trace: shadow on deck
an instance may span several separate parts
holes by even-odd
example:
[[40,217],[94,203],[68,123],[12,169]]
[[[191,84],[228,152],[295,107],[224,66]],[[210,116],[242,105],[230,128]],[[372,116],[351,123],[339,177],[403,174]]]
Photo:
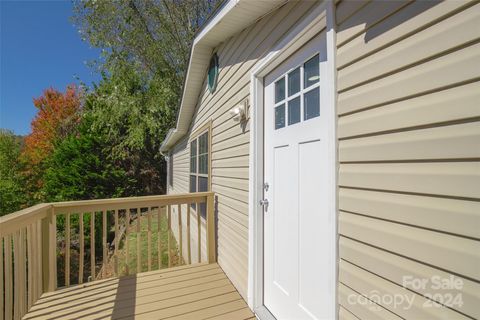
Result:
[[191,265],[143,273],[125,277],[108,279],[71,287],[44,294],[32,307],[23,319],[190,319],[194,320],[203,319],[255,319],[253,314],[217,263]]

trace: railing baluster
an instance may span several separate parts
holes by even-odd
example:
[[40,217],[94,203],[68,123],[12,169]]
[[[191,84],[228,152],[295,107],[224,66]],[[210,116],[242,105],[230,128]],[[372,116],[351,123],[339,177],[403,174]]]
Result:
[[179,233],[178,231],[179,237],[179,265],[183,264],[182,263],[183,255],[183,234],[182,221],[181,204],[178,204],[178,225]]
[[30,305],[28,306],[29,310],[30,308],[36,301],[36,273],[38,268],[36,258],[36,244],[37,240],[36,229],[37,223],[33,222],[30,226],[29,235],[29,244],[28,242],[30,252],[29,261],[31,261],[31,268],[29,264],[28,269],[29,283],[31,283],[31,291],[28,292],[29,296],[29,301]]
[[65,286],[69,287],[70,283],[70,213],[67,213],[66,216],[65,237],[66,237],[65,250]]
[[103,229],[102,236],[102,243],[103,247],[102,258],[103,263],[102,264],[102,277],[104,278],[106,277],[106,273],[107,255],[108,255],[107,250],[107,211],[103,209],[102,214],[102,231]]
[[[52,222],[50,227],[52,228],[49,233],[50,239],[50,253],[49,257],[50,263],[49,267],[53,266],[54,270],[53,275],[51,275],[52,280],[53,284],[53,288],[52,291],[55,291],[58,287],[58,280],[57,273],[58,275],[57,262],[57,252],[56,250],[58,241],[57,234],[58,230],[57,229],[57,216],[54,209],[52,209]],[[51,272],[51,270],[45,270],[44,268],[44,272]]]
[[169,269],[172,265],[171,248],[171,209],[171,205],[168,205],[167,225],[168,230],[167,232],[168,244],[167,249],[168,247],[168,265]]
[[129,272],[129,234],[130,216],[130,209],[127,208],[126,211],[126,229],[125,252],[125,263],[126,273],[128,276]]
[[14,313],[14,319],[20,319],[20,290],[18,290],[19,286],[20,279],[19,278],[20,273],[19,273],[17,268],[14,267],[20,263],[19,259],[20,253],[19,247],[20,237],[19,235],[20,231],[18,231],[14,233],[13,240],[13,255],[14,261],[13,260],[14,275],[14,280],[13,285],[15,286],[14,295],[14,301],[13,305]]
[[78,283],[81,284],[83,283],[84,267],[84,228],[83,213],[79,213],[79,243],[80,247],[79,254],[79,274]]
[[215,229],[214,202],[214,198],[213,194],[207,195],[206,204],[206,233],[207,255],[208,263],[212,263],[216,262],[216,248]]
[[12,320],[13,310],[13,286],[12,279],[13,281],[12,266],[12,235],[7,235],[4,239],[5,261],[4,259],[5,285],[5,320]]
[[197,232],[198,258],[198,263],[202,262],[201,261],[201,218],[199,206],[199,203],[196,203],[195,206],[196,210],[197,222]]
[[55,209],[53,208],[47,210],[47,217],[40,222],[41,246],[41,255],[38,256],[42,266],[41,275],[42,283],[40,292],[51,292],[56,290],[58,286],[57,280],[57,230]]
[[28,293],[27,291],[28,300],[28,304],[27,306],[29,310],[33,303],[33,290],[34,292],[33,285],[33,274],[34,264],[32,251],[33,243],[33,225],[29,225],[27,228],[27,250],[28,280],[27,285]]
[[27,313],[27,283],[26,248],[26,228],[22,228],[20,231],[20,263],[18,267],[20,274],[20,284],[19,282],[20,290],[20,317]]
[[115,256],[114,260],[114,264],[115,276],[118,276],[118,255],[119,237],[119,223],[118,210],[116,209],[114,213],[115,215],[114,220],[115,218],[115,241],[114,256]]
[[32,261],[32,267],[31,271],[32,277],[32,304],[33,304],[37,301],[38,297],[37,295],[38,291],[37,287],[38,285],[38,278],[37,280],[39,266],[38,259],[38,252],[37,254],[38,247],[37,243],[41,240],[39,240],[38,231],[38,220],[31,225],[32,234],[31,232],[31,247],[32,253],[31,251]]
[[162,251],[161,236],[162,232],[161,227],[161,216],[162,208],[159,204],[157,211],[158,209],[157,216],[157,222],[158,226],[157,231],[157,244],[158,264],[158,269],[161,269],[162,267]]
[[37,263],[36,278],[36,289],[35,300],[37,300],[41,295],[43,291],[43,281],[42,277],[43,273],[42,257],[43,259],[42,242],[42,221],[37,221],[36,226],[36,233],[37,237],[36,246],[36,259]]
[[95,279],[95,211],[92,211],[90,217],[90,256],[91,276],[91,280],[94,281]]
[[191,243],[190,226],[190,217],[191,213],[190,210],[190,205],[191,204],[187,203],[187,240],[188,238],[187,247],[187,260],[188,264],[191,264]]
[[136,210],[137,222],[136,231],[137,235],[136,233],[137,257],[137,266],[136,271],[137,273],[141,272],[141,210],[142,209],[138,208]]
[[147,210],[147,219],[148,223],[147,236],[147,246],[148,266],[148,271],[151,271],[152,267],[152,252],[151,239],[152,235],[151,230],[151,207],[148,207]]

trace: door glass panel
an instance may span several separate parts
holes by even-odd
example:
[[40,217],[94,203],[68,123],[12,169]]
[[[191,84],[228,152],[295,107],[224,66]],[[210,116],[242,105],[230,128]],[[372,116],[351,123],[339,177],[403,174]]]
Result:
[[275,103],[279,102],[285,99],[285,78],[282,78],[275,83]]
[[300,97],[296,97],[288,102],[288,124],[291,125],[300,122],[300,113],[301,115],[300,106]]
[[288,74],[288,95],[290,96],[300,91],[300,68],[298,68]]
[[283,128],[285,125],[285,104],[278,105],[280,106],[275,107],[275,129]]
[[319,94],[319,89],[318,87],[304,94],[304,120],[307,120],[316,117],[320,115]]
[[312,85],[318,82],[319,80],[319,56],[317,53],[317,55],[306,62],[305,61],[304,68],[304,87],[307,88]]

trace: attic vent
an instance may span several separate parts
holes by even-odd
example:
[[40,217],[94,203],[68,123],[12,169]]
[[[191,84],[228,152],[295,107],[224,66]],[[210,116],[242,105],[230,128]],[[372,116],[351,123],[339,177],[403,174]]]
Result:
[[210,92],[213,93],[215,90],[217,85],[218,75],[218,57],[216,53],[214,53],[210,61],[208,72],[208,87]]

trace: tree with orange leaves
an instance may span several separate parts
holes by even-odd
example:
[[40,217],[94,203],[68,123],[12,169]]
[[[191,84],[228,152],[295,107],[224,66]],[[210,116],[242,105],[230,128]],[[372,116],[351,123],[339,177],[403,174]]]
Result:
[[66,88],[64,93],[52,88],[44,90],[43,95],[33,99],[33,103],[38,110],[36,117],[32,120],[31,127],[32,131],[25,139],[24,156],[31,165],[38,165],[53,152],[55,142],[64,138],[74,131],[80,120],[81,98],[78,90],[75,86],[71,85]]
[[81,94],[76,86],[72,85],[66,87],[65,93],[52,88],[45,89],[41,96],[33,99],[33,103],[38,110],[36,115],[31,124],[31,133],[25,137],[25,143],[22,154],[22,158],[25,163],[25,175],[28,181],[28,189],[30,204],[43,200],[40,191],[43,185],[43,174],[45,170],[45,161],[54,151],[55,144],[75,132],[76,128],[80,121],[81,117],[80,111],[82,107],[81,98]]

